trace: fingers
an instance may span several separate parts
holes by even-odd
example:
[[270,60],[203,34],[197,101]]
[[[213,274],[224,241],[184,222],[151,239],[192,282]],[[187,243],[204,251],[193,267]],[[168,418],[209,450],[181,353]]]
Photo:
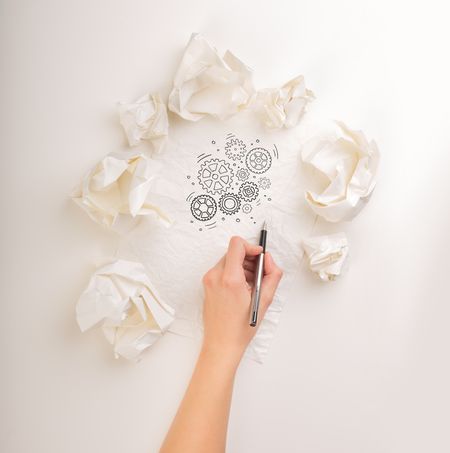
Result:
[[246,258],[256,256],[262,252],[262,246],[253,245],[238,236],[235,236],[231,238],[225,260],[225,271],[228,275],[237,277],[242,276],[243,272],[243,264]]
[[243,267],[245,270],[249,270],[254,272],[256,268],[256,261],[254,260],[250,261],[250,260],[245,259],[243,263]]
[[281,269],[276,265],[271,254],[267,252],[265,255],[264,264],[264,276],[262,281],[261,290],[261,309],[265,312],[268,307],[271,303],[283,274]]
[[255,276],[254,272],[248,270],[244,270],[246,281],[251,285],[249,286],[253,286],[255,278]]

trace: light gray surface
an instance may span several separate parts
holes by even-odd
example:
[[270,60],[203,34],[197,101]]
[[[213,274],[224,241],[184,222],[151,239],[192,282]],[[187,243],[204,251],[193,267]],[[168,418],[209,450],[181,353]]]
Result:
[[[167,91],[183,47],[192,31],[202,31],[220,50],[231,49],[255,70],[257,87],[277,85],[302,72],[317,96],[316,106],[328,117],[342,120],[377,140],[383,157],[379,183],[367,208],[350,224],[344,226],[351,244],[351,269],[341,281],[323,286],[302,270],[296,302],[286,306],[267,364],[243,363],[236,382],[229,434],[229,452],[405,453],[449,451],[449,331],[450,300],[448,278],[450,247],[449,169],[450,165],[450,68],[448,60],[449,28],[443,2],[425,2],[419,7],[407,2],[377,1],[278,1],[267,4],[255,1],[39,1],[3,0],[0,5],[1,87],[1,192],[2,214],[1,311],[2,361],[1,450],[10,453],[89,453],[156,452],[186,386],[199,346],[192,340],[167,335],[138,366],[110,359],[110,351],[98,331],[80,335],[74,319],[74,303],[86,284],[96,259],[114,252],[115,238],[91,222],[65,195],[91,165],[108,152],[120,149],[126,144],[114,113],[115,100],[130,100],[148,90]],[[316,232],[337,230],[319,222]]]

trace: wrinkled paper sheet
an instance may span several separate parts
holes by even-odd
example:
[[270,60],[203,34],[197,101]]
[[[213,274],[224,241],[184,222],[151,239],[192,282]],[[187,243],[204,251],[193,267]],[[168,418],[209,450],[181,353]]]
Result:
[[317,172],[317,176],[314,186],[320,179],[326,179],[326,184],[321,183],[317,190],[308,190],[305,195],[307,202],[315,213],[330,222],[350,221],[359,213],[368,202],[375,187],[380,157],[377,145],[374,140],[368,141],[363,132],[349,129],[343,122],[336,122],[336,132],[327,136],[318,136],[306,142],[302,150],[302,160]]
[[[202,331],[201,313],[203,296],[202,277],[225,253],[231,236],[238,235],[256,244],[264,219],[269,222],[268,249],[285,273],[274,300],[247,351],[247,356],[261,362],[268,351],[286,301],[294,302],[298,296],[291,290],[293,281],[299,273],[302,256],[301,239],[311,233],[315,216],[304,200],[303,168],[299,156],[301,130],[268,131],[252,112],[243,112],[225,121],[206,118],[199,122],[187,122],[174,117],[170,136],[164,152],[155,157],[162,169],[162,175],[152,187],[146,202],[158,206],[172,220],[172,226],[168,228],[151,218],[143,218],[137,227],[123,238],[118,255],[123,258],[142,262],[163,300],[175,309],[175,322],[168,328],[171,332],[192,337],[200,335]],[[227,175],[230,170],[233,175],[232,185],[224,192],[220,191],[222,182],[228,183]],[[220,183],[213,179],[216,172],[222,178]],[[270,170],[265,168],[270,160]]]
[[334,233],[336,234],[310,237],[303,240],[303,247],[307,256],[310,270],[318,275],[322,281],[333,281],[348,269],[348,255],[349,247],[347,238],[344,232]]
[[77,321],[83,332],[101,323],[104,336],[113,347],[116,358],[120,356],[130,360],[139,360],[142,352],[156,342],[163,334],[173,321],[174,310],[162,300],[157,291],[151,283],[144,266],[140,263],[123,260],[114,260],[99,267],[92,276],[87,287],[80,297],[76,307]]

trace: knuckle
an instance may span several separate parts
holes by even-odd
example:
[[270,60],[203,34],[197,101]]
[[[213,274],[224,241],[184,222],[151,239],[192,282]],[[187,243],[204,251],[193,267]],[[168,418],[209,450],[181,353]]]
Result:
[[239,244],[242,240],[242,238],[236,235],[235,235],[233,236],[232,236],[230,240],[230,244],[235,245]]
[[202,282],[204,286],[209,286],[212,284],[213,278],[212,271],[209,271],[205,273],[202,279]]
[[281,277],[282,278],[284,273],[282,269],[278,267],[277,266],[275,270],[275,274],[281,281]]
[[228,275],[224,275],[223,279],[222,280],[223,285],[228,288],[234,288],[239,285],[239,281],[233,276]]

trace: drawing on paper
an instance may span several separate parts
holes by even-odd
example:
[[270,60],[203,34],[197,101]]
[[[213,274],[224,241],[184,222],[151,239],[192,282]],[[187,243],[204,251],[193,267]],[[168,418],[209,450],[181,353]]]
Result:
[[[279,152],[275,144],[269,148],[258,139],[246,141],[229,132],[223,141],[215,139],[209,141],[213,149],[203,152],[197,156],[197,168],[196,172],[198,185],[191,182],[186,200],[190,205],[191,218],[190,223],[195,225],[196,221],[202,222],[197,225],[199,231],[216,227],[214,220],[225,222],[229,219],[238,222],[248,220],[256,225],[258,211],[261,204],[260,192],[264,191],[263,202],[271,201],[270,194],[271,180],[268,173],[272,167],[273,161],[279,158]],[[192,192],[195,185],[199,190]],[[187,175],[187,179],[191,181],[191,175]],[[204,222],[214,222],[214,226]],[[214,218],[219,212],[219,219]],[[260,175],[265,175],[255,179]]]
[[203,221],[207,221],[212,219],[216,213],[217,209],[217,204],[213,197],[206,195],[199,195],[194,198],[191,203],[191,211],[193,216],[198,220]]

